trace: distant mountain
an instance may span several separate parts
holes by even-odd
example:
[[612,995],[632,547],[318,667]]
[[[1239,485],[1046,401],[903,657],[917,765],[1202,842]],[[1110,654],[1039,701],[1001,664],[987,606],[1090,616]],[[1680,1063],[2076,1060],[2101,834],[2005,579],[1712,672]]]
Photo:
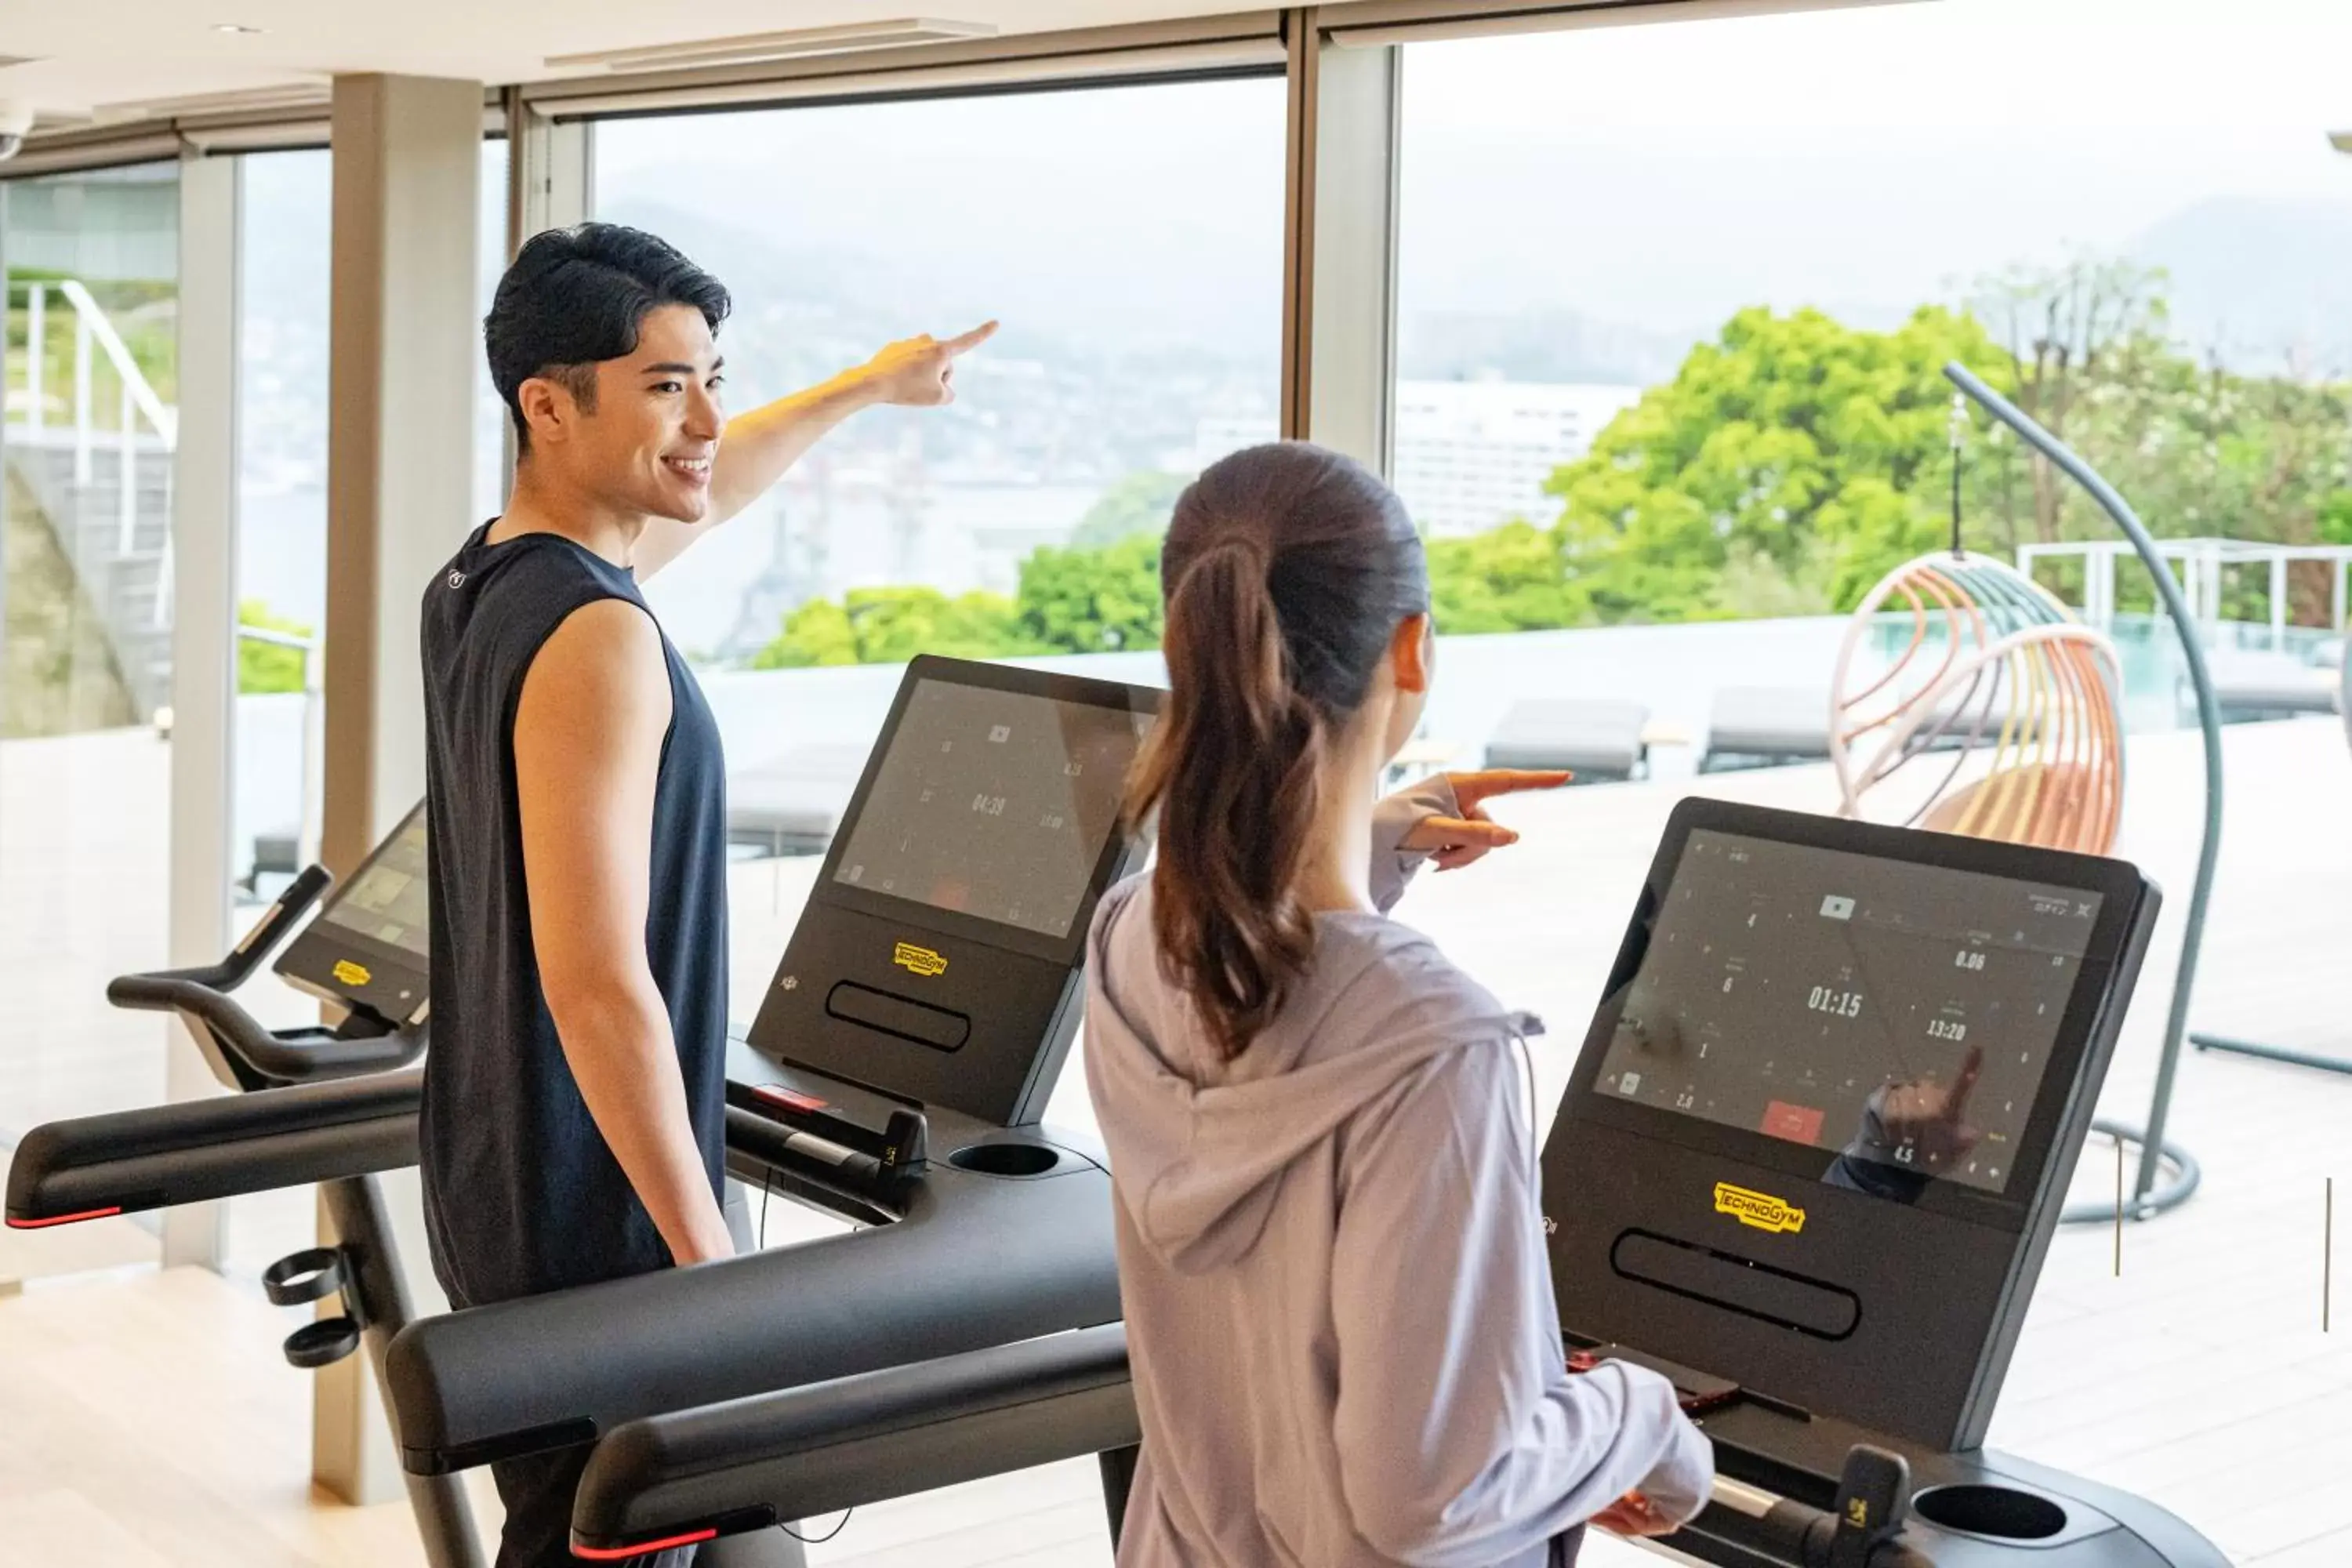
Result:
[[[782,299],[820,304],[830,312],[851,310],[860,298],[888,297],[903,286],[905,269],[891,258],[830,238],[823,245],[793,245],[710,212],[626,193],[602,202],[597,216],[656,233],[725,282],[740,308]],[[845,324],[868,336],[874,322],[851,319]]]
[[1495,312],[1432,310],[1412,313],[1401,323],[1400,374],[1412,380],[1496,379],[1520,382],[1650,384],[1672,379],[1693,344],[1713,332],[1666,333],[1563,310]]
[[2347,199],[2342,203],[2225,197],[2202,201],[2153,226],[2134,243],[2130,251],[2141,263],[2167,269],[2175,329],[2185,343],[2200,354],[2212,352],[2233,369],[2258,374],[2290,368],[2307,375],[2352,376],[2352,165],[2347,165]]

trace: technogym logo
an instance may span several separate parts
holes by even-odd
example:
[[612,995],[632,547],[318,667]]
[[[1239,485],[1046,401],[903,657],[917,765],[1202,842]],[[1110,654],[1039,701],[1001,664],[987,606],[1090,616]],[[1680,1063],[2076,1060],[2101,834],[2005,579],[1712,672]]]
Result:
[[902,942],[895,944],[893,963],[919,976],[934,977],[943,973],[949,965],[946,958],[937,951]]
[[1726,1183],[1718,1183],[1714,1189],[1714,1210],[1718,1214],[1729,1215],[1744,1226],[1773,1233],[1793,1234],[1801,1231],[1806,1216],[1805,1212],[1775,1196]]

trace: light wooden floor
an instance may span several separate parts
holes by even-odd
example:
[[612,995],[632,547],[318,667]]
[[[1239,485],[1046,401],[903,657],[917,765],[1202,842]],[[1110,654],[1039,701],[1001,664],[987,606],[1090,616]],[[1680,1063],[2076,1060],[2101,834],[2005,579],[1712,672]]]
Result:
[[[2183,1062],[2172,1134],[2205,1162],[2206,1187],[2186,1210],[2128,1232],[2118,1279],[2106,1230],[2063,1234],[2054,1247],[1994,1427],[1995,1445],[2150,1496],[2190,1520],[2242,1563],[2305,1568],[2352,1562],[2352,1318],[2326,1335],[2318,1323],[2322,1180],[2336,1175],[2352,1202],[2352,1079],[2194,1054]],[[407,1564],[418,1560],[399,1505],[355,1510],[318,1502],[306,1488],[308,1388],[276,1355],[288,1323],[247,1287],[193,1271],[56,1280],[0,1302],[0,1504],[11,1521],[5,1561],[94,1563]],[[2352,764],[2335,724],[2308,721],[2230,731],[2228,837],[2194,1017],[2200,1024],[2352,1055]],[[1427,879],[1402,910],[1501,994],[1550,1017],[1540,1068],[1551,1089],[1562,1082],[1659,827],[1680,786],[1587,789],[1504,808],[1529,835],[1515,853],[1462,876]],[[1108,1557],[1091,1464],[1080,1462],[862,1510],[813,1560],[826,1564],[1102,1565]],[[2123,853],[2165,883],[2168,905],[2104,1107],[2132,1120],[2143,1110],[2194,861],[2200,780],[2191,737],[2135,739]],[[18,1058],[33,1045],[17,1026],[37,1015],[14,1005],[25,916],[1,886],[0,1127],[26,1125]],[[738,905],[770,905],[742,933],[772,956],[804,891],[809,862],[739,868]],[[1830,799],[1821,770],[1790,769],[1698,781],[1705,793],[1821,809]],[[62,1007],[89,978],[41,973],[28,982]],[[1057,1119],[1084,1121],[1084,1087],[1073,1071],[1055,1100]],[[2087,1156],[2083,1191],[2110,1189],[2113,1156],[2101,1145]],[[44,1104],[69,1098],[54,1074],[36,1080]],[[33,967],[68,962],[63,944],[45,942]],[[0,1253],[0,1278],[43,1237]],[[131,934],[106,932],[101,952],[132,949]],[[1597,1547],[1594,1568],[1640,1558]]]

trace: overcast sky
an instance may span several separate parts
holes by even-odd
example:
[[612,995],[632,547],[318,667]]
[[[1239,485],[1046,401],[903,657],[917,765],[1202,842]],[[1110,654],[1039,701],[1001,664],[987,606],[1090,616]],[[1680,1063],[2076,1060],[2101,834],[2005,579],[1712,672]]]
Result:
[[2008,263],[2122,248],[2151,225],[2216,195],[2352,205],[2352,161],[2332,152],[2326,132],[2352,126],[2352,7],[2336,0],[1931,0],[1922,3],[1727,21],[1656,25],[1424,46],[1406,57],[1405,292],[1408,301],[1440,306],[1555,303],[1664,329],[1715,320],[1744,301],[1900,307]]
[[[2326,132],[2352,126],[2352,5],[2338,0],[1926,0],[1920,3],[1738,20],[1639,25],[1412,47],[1406,54],[1404,298],[1407,308],[1563,309],[1667,331],[1706,324],[1747,301],[1895,311],[2006,263],[2122,247],[2149,226],[2214,195],[2352,205],[2352,162],[2327,148]],[[1086,331],[1136,331],[1190,319],[1213,336],[1256,332],[1276,308],[1282,121],[1277,84],[1248,82],[616,123],[599,132],[600,191],[696,205],[793,246],[844,247],[892,257],[948,286]]]

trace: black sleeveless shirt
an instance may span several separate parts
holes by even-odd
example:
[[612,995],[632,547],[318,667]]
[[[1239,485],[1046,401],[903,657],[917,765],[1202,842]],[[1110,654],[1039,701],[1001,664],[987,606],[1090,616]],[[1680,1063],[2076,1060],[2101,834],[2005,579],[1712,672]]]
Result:
[[[632,574],[558,534],[530,532],[491,546],[484,525],[428,585],[423,604],[422,647],[426,714],[431,924],[430,1035],[420,1129],[423,1194],[435,1271],[456,1302],[475,1305],[656,1269],[670,1263],[666,1246],[589,1114],[560,1045],[541,984],[530,923],[512,739],[523,679],[541,645],[575,609],[612,597],[646,608]],[[716,1195],[721,1184],[728,949],[724,770],[719,729],[691,673],[664,635],[673,713],[660,755],[652,830],[646,957],[672,1024],[694,1131]]]

